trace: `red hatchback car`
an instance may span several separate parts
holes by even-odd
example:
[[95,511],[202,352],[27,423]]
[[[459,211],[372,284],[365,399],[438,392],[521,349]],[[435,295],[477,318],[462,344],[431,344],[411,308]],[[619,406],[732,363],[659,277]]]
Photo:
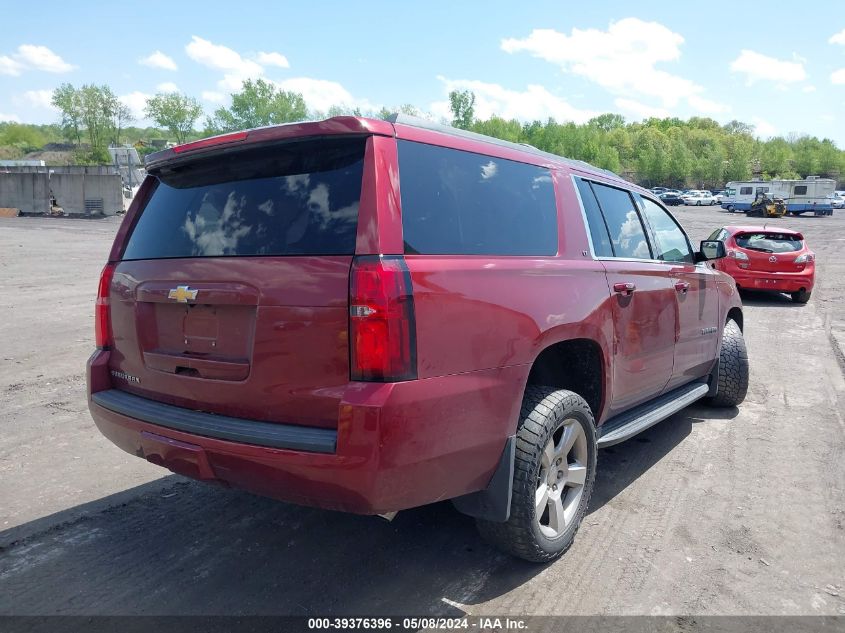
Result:
[[801,233],[787,229],[755,226],[728,226],[713,232],[709,239],[724,242],[727,257],[714,262],[715,268],[732,276],[740,289],[770,291],[789,294],[794,302],[803,304],[809,301],[814,286],[815,266],[815,255],[807,246]]
[[749,375],[741,303],[733,281],[706,263],[725,255],[722,242],[704,242],[694,249],[681,227],[655,196],[612,173],[528,147],[400,116],[390,121],[348,117],[250,130],[182,145],[147,157],[147,177],[120,227],[101,279],[96,310],[97,349],[88,362],[89,408],[99,429],[121,449],[181,474],[297,503],[365,514],[386,514],[447,499],[476,519],[484,536],[506,551],[533,561],[551,560],[569,547],[588,506],[600,448],[625,440],[702,398],[717,406],[735,406],[745,398]]

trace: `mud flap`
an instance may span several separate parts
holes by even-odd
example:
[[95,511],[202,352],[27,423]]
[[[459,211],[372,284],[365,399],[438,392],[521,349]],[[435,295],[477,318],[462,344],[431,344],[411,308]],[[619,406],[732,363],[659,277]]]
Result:
[[459,512],[471,516],[494,522],[504,522],[509,519],[512,493],[515,453],[515,436],[510,436],[507,440],[498,465],[487,487],[480,491],[452,499],[452,503]]
[[720,361],[719,357],[717,357],[712,368],[710,373],[708,377],[708,382],[709,390],[706,396],[707,397],[711,398],[717,395],[718,391],[718,380]]

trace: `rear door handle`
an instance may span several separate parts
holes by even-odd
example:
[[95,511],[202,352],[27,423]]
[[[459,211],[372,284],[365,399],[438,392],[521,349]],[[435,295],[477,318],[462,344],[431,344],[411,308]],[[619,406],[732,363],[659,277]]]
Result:
[[636,289],[636,285],[631,282],[618,282],[613,285],[614,292],[626,295],[631,295]]
[[690,284],[686,282],[678,281],[674,286],[677,292],[684,294],[689,290]]

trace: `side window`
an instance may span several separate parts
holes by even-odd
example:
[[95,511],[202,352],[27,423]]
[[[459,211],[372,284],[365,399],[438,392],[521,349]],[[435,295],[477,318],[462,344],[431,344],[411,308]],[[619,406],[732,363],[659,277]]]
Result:
[[669,213],[654,202],[646,198],[642,198],[646,218],[654,231],[656,242],[655,247],[657,258],[664,261],[694,263],[694,259],[687,240],[686,236]]
[[751,195],[752,193],[752,187],[741,187],[740,190],[740,195]]
[[550,170],[541,167],[479,154],[409,141],[399,140],[398,145],[403,230],[405,254],[545,256],[556,254],[558,246],[557,213],[555,193]]
[[724,242],[728,235],[727,231],[723,228],[721,229],[717,229],[706,239],[711,240],[716,240]]
[[755,191],[755,194],[764,193],[768,193],[769,189],[769,187],[757,187]]
[[592,187],[595,193],[603,213],[611,239],[615,256],[622,258],[651,259],[652,257],[643,225],[630,194],[626,191],[592,182]]
[[794,195],[806,195],[808,187],[805,185],[794,186]]
[[596,257],[613,257],[613,252],[607,228],[590,183],[579,178],[575,178],[589,229],[594,253]]

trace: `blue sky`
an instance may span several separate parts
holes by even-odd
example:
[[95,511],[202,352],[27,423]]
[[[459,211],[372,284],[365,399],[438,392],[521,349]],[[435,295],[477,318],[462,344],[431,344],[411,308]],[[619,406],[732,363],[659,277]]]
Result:
[[107,83],[140,116],[146,96],[176,89],[199,98],[207,113],[227,102],[228,94],[246,77],[262,77],[303,93],[312,110],[326,110],[333,102],[375,109],[409,103],[437,117],[448,114],[446,99],[450,89],[471,89],[477,94],[477,115],[584,121],[601,112],[619,112],[632,121],[648,116],[710,116],[721,122],[738,119],[755,125],[760,137],[805,133],[832,139],[845,149],[845,16],[838,1],[794,3],[692,2],[430,2],[412,5],[395,2],[201,2],[149,0],[143,3],[45,2],[6,4],[3,9],[6,36],[0,46],[0,119],[50,123],[58,118],[49,105],[49,94],[59,83]]

